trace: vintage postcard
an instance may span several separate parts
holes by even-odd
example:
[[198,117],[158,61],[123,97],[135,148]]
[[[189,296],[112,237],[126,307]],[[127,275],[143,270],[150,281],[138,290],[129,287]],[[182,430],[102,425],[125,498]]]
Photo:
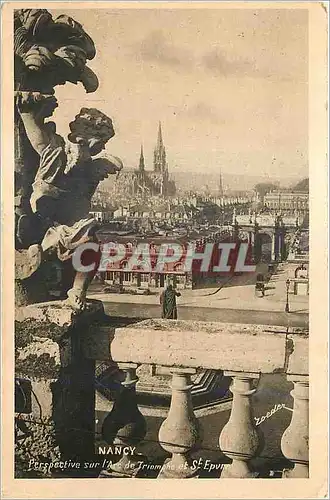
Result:
[[328,496],[327,395],[328,270],[327,45],[328,12],[326,2],[5,2],[2,8],[2,388],[2,496],[6,498],[323,498]]

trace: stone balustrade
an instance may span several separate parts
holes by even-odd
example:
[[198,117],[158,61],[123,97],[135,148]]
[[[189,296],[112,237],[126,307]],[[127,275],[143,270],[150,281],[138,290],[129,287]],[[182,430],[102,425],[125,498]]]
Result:
[[[75,371],[75,380],[78,380],[79,362],[86,373],[86,365],[90,371],[97,361],[108,361],[116,364],[122,374],[122,380],[115,395],[115,401],[102,426],[102,437],[105,442],[122,450],[131,448],[135,451],[128,457],[122,453],[120,460],[110,466],[105,476],[133,476],[137,474],[139,461],[147,462],[151,457],[145,457],[139,453],[139,447],[147,434],[146,420],[139,410],[135,389],[138,379],[135,371],[140,364],[167,367],[171,374],[172,397],[168,413],[159,430],[159,444],[170,456],[162,465],[158,477],[173,478],[192,478],[197,476],[196,468],[192,466],[192,454],[196,455],[203,442],[203,428],[194,413],[191,394],[192,383],[191,378],[200,368],[224,371],[224,375],[232,378],[231,390],[233,398],[229,420],[219,433],[219,453],[228,457],[220,477],[239,478],[249,478],[259,476],[251,466],[251,461],[260,455],[265,439],[255,421],[253,407],[253,395],[258,393],[257,383],[261,374],[283,374],[294,386],[291,394],[294,400],[291,422],[283,434],[281,444],[283,454],[292,466],[283,472],[283,477],[308,477],[308,333],[302,329],[240,324],[161,320],[148,320],[121,327],[112,326],[110,318],[105,325],[103,320],[94,322],[80,322],[73,327],[74,349],[70,351],[71,363]],[[84,421],[83,425],[91,428],[93,423]],[[75,352],[79,353],[79,361],[75,360]],[[91,404],[95,404],[95,400],[90,394]],[[80,446],[73,456],[77,458]],[[66,396],[69,389],[65,386]],[[39,321],[40,316],[34,312]],[[74,390],[71,396],[76,397]]]
[[221,477],[245,478],[254,477],[255,473],[250,471],[249,462],[261,452],[264,437],[254,421],[251,397],[257,390],[255,383],[261,374],[287,374],[288,381],[293,381],[295,388],[292,394],[294,401],[292,420],[282,439],[282,452],[295,465],[284,477],[306,477],[308,473],[308,334],[296,328],[270,327],[259,325],[226,324],[183,321],[145,320],[128,327],[114,329],[110,334],[108,327],[101,327],[97,335],[91,331],[87,333],[84,342],[85,356],[93,359],[156,365],[171,367],[172,379],[172,398],[169,413],[159,430],[159,440],[162,447],[172,455],[161,472],[162,477],[191,477],[195,474],[191,467],[190,455],[201,443],[201,430],[192,408],[190,376],[200,367],[224,371],[225,375],[232,377],[231,391],[233,395],[231,415],[219,438],[220,449],[233,463],[224,467]]

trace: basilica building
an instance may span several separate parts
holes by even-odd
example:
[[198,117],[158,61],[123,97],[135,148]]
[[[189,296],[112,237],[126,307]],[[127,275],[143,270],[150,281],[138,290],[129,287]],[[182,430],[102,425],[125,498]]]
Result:
[[160,196],[165,198],[170,197],[175,195],[176,189],[174,181],[170,179],[165,147],[163,141],[161,123],[159,123],[157,142],[154,152],[153,165],[153,170],[146,170],[145,161],[142,145],[141,150],[138,168],[134,169],[128,169],[124,168],[117,177],[113,187],[113,193],[116,198],[120,197],[125,198],[130,197],[145,198],[149,198],[153,196]]

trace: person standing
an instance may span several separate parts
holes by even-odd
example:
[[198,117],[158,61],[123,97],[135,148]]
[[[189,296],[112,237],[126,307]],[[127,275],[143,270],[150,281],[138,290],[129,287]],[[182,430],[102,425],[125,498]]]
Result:
[[180,297],[181,295],[180,293],[175,291],[172,284],[168,284],[165,290],[161,294],[160,299],[160,303],[162,307],[162,319],[177,319],[177,312],[176,297]]

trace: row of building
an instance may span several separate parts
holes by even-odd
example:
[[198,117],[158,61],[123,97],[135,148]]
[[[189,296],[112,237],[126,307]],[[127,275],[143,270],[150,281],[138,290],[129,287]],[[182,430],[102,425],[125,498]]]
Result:
[[[188,220],[203,210],[208,207],[217,213],[219,208],[242,206],[247,206],[254,204],[254,199],[253,195],[245,194],[238,195],[231,195],[214,197],[207,197],[198,195],[179,197],[173,197],[165,199],[155,195],[148,198],[136,198],[128,196],[124,202],[111,205],[105,201],[102,202],[97,196],[93,201],[90,213],[97,219],[103,222],[116,218],[129,217],[146,217],[154,219],[163,219]],[[308,193],[304,193],[283,191],[273,191],[265,195],[263,203],[263,207],[271,213],[280,213],[300,218],[306,216],[309,212],[309,197]]]
[[269,209],[278,211],[287,212],[307,213],[309,210],[309,194],[306,192],[283,191],[277,190],[279,191],[272,191],[266,194],[263,201],[264,206]]
[[101,222],[106,222],[114,219],[129,218],[148,218],[152,220],[164,220],[187,221],[207,212],[214,217],[222,213],[228,212],[233,207],[240,207],[247,206],[251,201],[249,197],[235,196],[212,198],[207,199],[204,197],[193,196],[195,197],[174,198],[165,200],[159,198],[149,199],[148,202],[144,200],[139,203],[130,203],[128,202],[115,206],[93,204],[90,213],[94,217]]

